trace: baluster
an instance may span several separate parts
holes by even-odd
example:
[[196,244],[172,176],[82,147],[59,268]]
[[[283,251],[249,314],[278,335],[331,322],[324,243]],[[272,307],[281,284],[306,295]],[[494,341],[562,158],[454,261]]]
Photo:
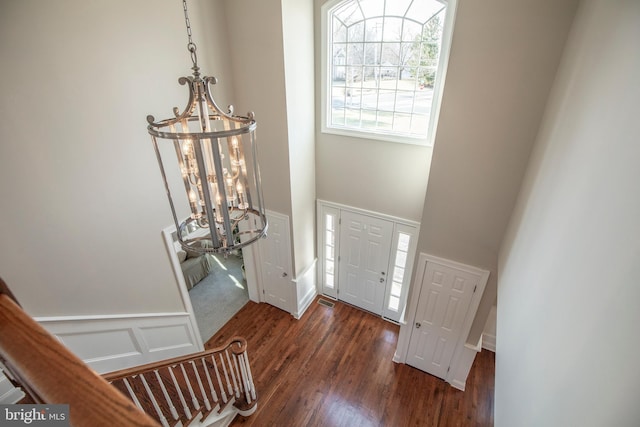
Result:
[[210,355],[213,363],[214,369],[220,390],[223,403],[227,403],[228,400],[227,395],[225,391],[224,385],[221,379],[216,361],[214,355]]
[[180,363],[180,367],[184,378],[186,382],[187,387],[191,397],[193,405],[195,410],[200,410],[200,406],[198,401],[197,400],[193,391],[191,383],[189,378],[186,373],[183,363]]
[[157,369],[154,370],[154,371],[156,379],[160,385],[163,394],[169,408],[172,416],[174,420],[178,420],[179,416],[175,407],[168,393],[161,377]]
[[208,411],[211,411],[211,405],[205,391],[198,371],[194,361],[192,360],[190,363],[194,371],[199,388],[204,401],[205,406]]
[[235,393],[232,387],[229,379],[228,372],[222,353],[220,353],[219,356],[222,366],[224,375],[227,383],[228,393],[231,398]]
[[213,386],[208,367],[207,368],[206,362],[204,357],[203,357],[201,358],[200,358],[208,383],[213,401],[214,405],[218,403],[218,399],[217,394]]
[[168,366],[168,370],[172,379],[174,386],[177,391],[180,400],[182,405],[183,405],[183,409],[188,419],[192,419],[192,414],[188,406],[184,397],[181,389],[178,383],[171,366]]
[[253,400],[257,399],[255,387],[249,362],[247,352],[243,352],[243,357],[246,367],[246,369],[248,376],[249,383]]
[[240,390],[238,386],[238,383],[236,379],[236,373],[234,370],[234,366],[231,360],[229,355],[228,348],[225,352],[229,367],[229,371],[231,372],[231,375],[234,387],[236,399],[240,397]]
[[249,387],[247,379],[246,368],[244,362],[242,358],[242,354],[238,355],[234,354],[234,360],[236,363],[236,367],[238,364],[238,359],[240,359],[239,368],[240,366],[240,378],[244,386],[245,396],[247,403],[251,403],[252,399],[251,398]]
[[157,402],[155,397],[152,392],[145,378],[143,373],[140,373],[139,376],[147,393],[148,397],[149,397],[154,408],[160,420],[163,427],[169,427],[167,420]]
[[130,385],[127,378],[122,379],[128,391],[130,396],[137,407],[144,412],[144,409],[137,398],[136,394],[135,394]]

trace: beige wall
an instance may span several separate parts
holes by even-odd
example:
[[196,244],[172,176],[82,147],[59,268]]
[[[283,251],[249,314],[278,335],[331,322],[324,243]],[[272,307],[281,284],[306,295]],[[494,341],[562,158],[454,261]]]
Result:
[[265,1],[247,0],[226,1],[231,57],[231,67],[233,71],[238,111],[250,110],[255,111],[258,124],[259,157],[264,188],[265,203],[268,209],[290,216],[292,231],[292,256],[295,273],[301,273],[313,262],[315,251],[314,237],[315,187],[313,70],[311,2],[271,0]]
[[[316,160],[316,189],[318,198],[416,221],[420,220],[429,171],[431,147],[395,143],[321,133],[320,108],[316,112],[317,127]],[[327,0],[314,0],[315,5],[316,69],[316,96],[321,97],[320,77],[321,73],[321,30],[321,7]]]
[[226,35],[231,53],[231,67],[233,71],[235,106],[237,112],[255,111],[258,124],[257,134],[259,159],[264,191],[265,203],[267,208],[291,217],[292,211],[285,82],[281,0],[232,0],[225,2],[227,15],[228,34]]
[[315,257],[315,201],[316,197],[315,162],[315,114],[314,79],[313,0],[282,0],[284,57],[286,88],[286,106],[288,130],[292,215],[291,221],[294,258],[294,268],[296,277],[311,265]]
[[547,96],[552,83],[577,1],[525,0],[520,1],[496,0],[483,1],[459,0],[447,76],[436,137],[428,189],[424,201],[418,251],[423,252],[490,270],[491,275],[468,341],[477,342],[496,295],[497,258],[499,245],[511,213],[530,151],[536,135]]
[[640,298],[640,192],[639,98],[640,54],[640,4],[636,1],[586,1],[581,4],[516,208],[501,250],[498,296],[495,416],[497,426],[637,426],[640,419],[640,372],[638,368],[640,311],[638,305]]
[[[177,84],[177,77],[191,73],[181,6],[179,2],[135,1],[90,2],[63,0],[54,2],[29,1],[2,2],[0,13],[0,50],[2,77],[0,81],[0,192],[2,203],[0,213],[0,273],[32,316],[42,316],[184,311],[160,233],[172,220],[151,142],[146,130],[146,114],[167,117],[174,106],[185,106],[187,90]],[[226,81],[230,76],[225,67],[210,67],[226,49],[216,41],[225,33],[224,21],[211,13],[211,3],[202,1],[190,5],[194,24],[205,14],[215,23],[205,30],[194,28],[201,66]]]

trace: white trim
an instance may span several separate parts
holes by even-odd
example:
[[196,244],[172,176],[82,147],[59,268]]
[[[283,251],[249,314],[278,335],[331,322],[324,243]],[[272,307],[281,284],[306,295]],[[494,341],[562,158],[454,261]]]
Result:
[[431,262],[472,273],[480,276],[477,284],[477,288],[472,297],[464,320],[461,329],[461,334],[451,360],[451,369],[444,380],[451,384],[455,379],[457,386],[466,380],[466,376],[462,380],[460,374],[464,365],[468,360],[468,354],[465,350],[466,341],[489,277],[490,271],[424,253],[420,253],[418,261],[418,269],[413,283],[410,290],[409,306],[406,312],[408,316],[401,324],[397,347],[393,360],[397,363],[406,363],[407,355],[412,329],[415,319],[421,285],[423,281],[427,263]]
[[199,334],[193,327],[189,313],[183,312],[174,313],[135,313],[126,315],[108,316],[68,316],[35,318],[42,326],[55,336],[71,351],[97,372],[104,373],[197,352],[203,350],[198,345],[201,341]]
[[174,274],[174,276],[183,305],[190,319],[191,327],[195,332],[196,336],[196,341],[195,341],[198,351],[202,351],[205,349],[195,316],[193,307],[189,295],[188,290],[176,251],[174,243],[178,240],[173,238],[176,232],[175,225],[171,225],[162,229],[162,235]]
[[484,333],[482,335],[482,348],[495,353],[496,351],[496,336],[492,334]]
[[345,210],[363,215],[372,216],[381,219],[404,225],[411,227],[415,227],[419,231],[420,223],[415,221],[402,218],[378,212],[368,210],[325,200],[317,199],[317,204],[335,208],[338,209]]
[[476,346],[468,343],[465,344],[459,362],[456,366],[452,366],[451,373],[451,379],[450,384],[455,388],[464,391],[466,387],[466,380],[478,352],[480,352],[482,348],[482,336]]
[[[315,258],[311,264],[305,269],[303,273],[298,275],[293,281],[297,296],[296,301],[296,311],[292,314],[296,319],[300,319],[309,306],[310,306],[317,294],[317,285],[316,280],[317,275],[316,270],[318,258]],[[301,289],[305,294],[300,294]]]

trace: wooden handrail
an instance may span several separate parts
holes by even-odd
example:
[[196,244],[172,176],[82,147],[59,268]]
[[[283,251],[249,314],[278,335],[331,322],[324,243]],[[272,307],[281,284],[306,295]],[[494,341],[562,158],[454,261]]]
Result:
[[224,345],[211,349],[205,350],[201,352],[163,360],[120,370],[102,374],[103,378],[108,381],[112,381],[133,375],[143,372],[149,371],[170,365],[175,365],[219,353],[228,348],[235,354],[239,354],[246,351],[247,343],[243,337],[236,336],[228,340]]
[[160,426],[151,417],[136,408],[134,404],[86,365],[55,338],[22,310],[10,293],[5,283],[0,278],[0,359],[9,375],[20,384],[36,403],[69,404],[71,425],[79,427],[148,426]]
[[257,409],[257,396],[246,351],[247,343],[243,337],[234,337],[220,347],[117,371],[102,375],[106,380],[134,401],[137,407],[150,414],[166,427],[191,424],[196,419],[202,422],[210,416],[216,417],[226,411],[229,405],[233,405],[238,413],[245,416],[251,415]]

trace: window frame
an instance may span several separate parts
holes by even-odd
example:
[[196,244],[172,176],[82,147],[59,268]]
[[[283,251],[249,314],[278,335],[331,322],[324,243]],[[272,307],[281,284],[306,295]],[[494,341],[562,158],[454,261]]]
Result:
[[332,86],[328,80],[330,77],[328,52],[332,44],[329,28],[330,24],[329,14],[338,4],[348,0],[329,0],[321,6],[321,91],[320,99],[321,105],[321,124],[320,129],[321,133],[352,137],[424,146],[433,146],[440,110],[448,63],[457,4],[457,0],[436,0],[446,6],[440,52],[433,92],[433,100],[428,123],[426,136],[417,136],[401,135],[396,133],[379,130],[364,130],[343,128],[331,126],[328,122],[330,115]]

